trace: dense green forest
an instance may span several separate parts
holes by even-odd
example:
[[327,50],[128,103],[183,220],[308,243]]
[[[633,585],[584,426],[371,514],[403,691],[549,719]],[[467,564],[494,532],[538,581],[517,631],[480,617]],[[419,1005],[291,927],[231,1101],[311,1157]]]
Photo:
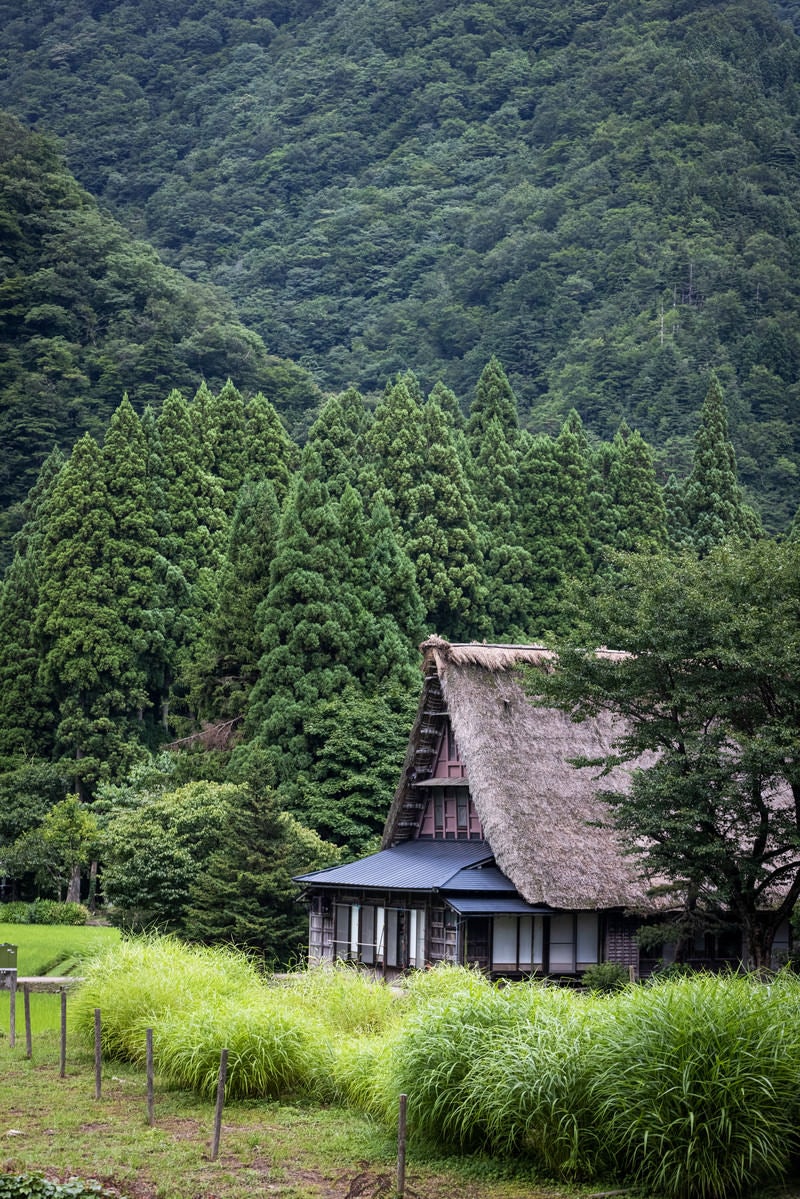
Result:
[[797,405],[800,206],[798,192],[797,5],[763,0],[562,0],[460,0],[324,0],[119,2],[78,0],[56,6],[26,0],[1,7],[0,102],[31,126],[60,135],[73,173],[104,207],[187,276],[222,287],[271,353],[309,367],[321,389],[378,392],[398,370],[413,369],[427,391],[441,378],[466,405],[475,379],[492,353],[501,357],[517,394],[524,427],[554,433],[574,406],[592,435],[608,439],[623,417],[653,443],[663,481],[672,469],[685,476],[707,368],[715,367],[725,387],[742,477],[772,528],[784,527],[794,509],[800,444]]
[[53,450],[25,502],[0,596],[0,838],[3,872],[18,888],[75,886],[92,853],[107,863],[106,892],[131,924],[154,918],[182,931],[209,926],[211,889],[235,895],[242,874],[262,882],[241,898],[264,911],[265,877],[277,903],[288,904],[288,875],[340,852],[359,853],[375,844],[401,764],[419,688],[418,643],[433,631],[455,640],[552,638],[573,628],[572,589],[614,579],[619,551],[658,556],[676,548],[702,556],[731,536],[748,543],[762,535],[758,517],[743,500],[720,381],[710,376],[688,482],[659,486],[649,445],[623,422],[612,440],[592,444],[574,410],[554,437],[520,429],[516,396],[499,361],[492,357],[478,379],[466,420],[453,394],[439,383],[427,397],[411,372],[388,384],[373,411],[354,388],[325,400],[302,447],[290,438],[273,404],[260,393],[248,401],[229,381],[216,394],[204,382],[190,400],[175,389],[140,417],[125,397],[97,440],[86,432],[67,456]]
[[21,518],[17,506],[35,480],[41,463],[56,443],[67,451],[84,431],[100,436],[125,392],[140,411],[146,403],[160,403],[172,386],[194,391],[204,379],[219,387],[232,375],[251,392],[265,387],[291,420],[319,401],[319,391],[307,371],[268,355],[259,336],[244,327],[224,294],[163,265],[152,247],[133,238],[120,224],[107,216],[69,174],[54,146],[46,138],[28,133],[14,118],[0,113],[0,223],[3,251],[3,275],[0,285],[0,434],[3,446],[0,479],[0,542]]
[[374,846],[401,763],[419,689],[418,646],[422,637],[555,642],[580,628],[575,597],[615,588],[625,554],[706,556],[721,543],[797,531],[800,199],[797,174],[799,45],[794,4],[576,0],[266,2],[2,4],[4,43],[0,50],[0,424],[5,452],[0,470],[0,883],[23,896],[86,892],[90,862],[103,862],[102,885],[121,922],[246,943],[284,957],[300,934],[290,875]]

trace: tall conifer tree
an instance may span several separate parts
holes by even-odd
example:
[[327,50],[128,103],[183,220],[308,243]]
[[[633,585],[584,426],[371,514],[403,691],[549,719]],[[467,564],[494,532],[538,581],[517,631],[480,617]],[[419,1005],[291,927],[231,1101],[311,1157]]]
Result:
[[409,523],[405,533],[405,548],[413,563],[429,629],[453,640],[468,640],[484,635],[488,629],[485,611],[485,584],[474,497],[454,444],[449,423],[435,402],[428,402],[422,412],[421,431],[425,441],[424,466],[408,497]]
[[53,749],[54,717],[49,693],[39,677],[40,648],[35,635],[35,615],[39,600],[39,580],[41,568],[41,548],[46,526],[47,501],[56,479],[64,464],[63,454],[56,447],[45,461],[23,507],[25,522],[14,538],[14,556],[0,585],[0,762],[40,756],[50,758]]
[[614,528],[614,547],[627,552],[656,553],[663,551],[667,545],[667,515],[663,492],[657,481],[652,452],[637,430],[632,432],[623,421],[612,443],[608,480],[608,495]]
[[531,587],[536,626],[532,632],[539,636],[563,631],[563,606],[567,587],[572,579],[588,577],[592,563],[588,505],[590,472],[587,450],[579,419],[576,415],[567,421],[556,439],[543,435],[532,439],[521,465],[522,510],[521,515],[523,543],[534,561],[535,569]]
[[248,735],[269,749],[277,782],[285,790],[288,784],[311,765],[311,755],[304,729],[305,718],[317,702],[340,693],[354,678],[349,663],[355,660],[361,606],[349,585],[349,568],[342,543],[339,515],[321,475],[319,457],[308,447],[283,512],[270,577],[270,587],[259,616],[264,649],[258,681],[251,692],[247,718]]
[[754,511],[746,504],[738,481],[735,451],[729,437],[727,412],[721,384],[713,371],[701,412],[701,423],[696,435],[692,471],[685,488],[684,508],[691,547],[703,557],[713,548],[731,536],[749,540],[759,535],[760,521]]
[[275,407],[262,393],[257,393],[246,406],[246,421],[247,473],[250,478],[257,481],[267,479],[273,484],[279,507],[283,504],[299,461],[299,449],[290,437]]
[[242,396],[229,379],[219,393],[210,401],[206,428],[212,453],[211,472],[221,484],[225,514],[229,517],[232,513],[239,490],[248,472],[249,467],[245,433],[246,427],[245,403]]
[[245,709],[250,690],[258,677],[258,664],[263,652],[257,614],[269,591],[270,569],[278,535],[279,511],[274,486],[268,478],[257,482],[248,479],[241,489],[231,524],[226,556],[220,571],[215,608],[205,628],[193,661],[185,672],[190,683],[192,708],[202,719],[213,721],[237,719]]
[[514,446],[519,436],[518,406],[515,394],[500,362],[496,356],[492,356],[482,372],[477,384],[466,427],[466,434],[472,456],[477,457],[484,437],[492,420],[497,420],[507,441]]
[[478,508],[480,537],[486,577],[486,609],[492,637],[498,640],[523,640],[532,626],[534,614],[531,608],[530,581],[534,572],[534,564],[529,551],[523,547],[519,515],[519,459],[516,447],[509,442],[498,418],[494,415],[487,424],[477,455],[472,461],[471,475]]
[[313,445],[320,458],[323,473],[332,496],[340,499],[347,483],[356,486],[364,464],[365,447],[364,440],[369,421],[363,398],[354,387],[341,394],[330,396],[323,405],[309,433],[309,443]]
[[422,429],[422,407],[419,400],[403,379],[387,387],[377,407],[366,437],[369,464],[375,476],[376,497],[384,502],[391,513],[395,527],[402,540],[407,539],[416,519],[415,490],[426,470],[426,439]]
[[160,673],[165,643],[164,619],[156,588],[154,565],[158,542],[149,472],[149,448],[142,424],[126,396],[112,417],[105,437],[101,455],[111,520],[110,537],[104,549],[113,577],[117,611],[128,633],[130,656],[127,665],[127,680],[132,692],[143,695],[138,711],[140,721],[147,726],[147,740],[154,743],[153,716],[158,717],[159,694],[155,681]]
[[97,781],[123,773],[140,754],[142,737],[139,716],[147,701],[144,673],[138,666],[142,630],[128,626],[126,605],[128,581],[115,552],[115,513],[102,454],[93,439],[87,434],[76,443],[71,456],[57,478],[48,507],[48,527],[44,538],[36,626],[43,650],[39,677],[49,690],[58,714],[55,748],[79,796],[90,796]]
[[166,398],[155,425],[150,451],[154,470],[158,472],[152,483],[157,499],[158,521],[161,531],[158,550],[162,569],[160,581],[161,601],[165,613],[166,663],[162,709],[165,724],[169,723],[170,696],[185,663],[192,658],[208,614],[216,602],[216,574],[222,562],[227,531],[222,488],[204,464],[208,453],[196,434],[189,406],[179,392],[173,391]]

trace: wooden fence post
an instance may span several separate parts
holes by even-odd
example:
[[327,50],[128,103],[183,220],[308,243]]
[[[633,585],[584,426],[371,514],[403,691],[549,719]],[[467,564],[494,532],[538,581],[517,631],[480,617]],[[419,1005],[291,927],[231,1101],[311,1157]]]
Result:
[[10,996],[9,1019],[9,1047],[14,1048],[16,1044],[16,1005],[17,983],[17,971],[13,970],[10,974]]
[[407,1104],[407,1094],[400,1094],[399,1099],[398,1130],[397,1190],[397,1199],[404,1199],[405,1193],[406,1142],[407,1132],[406,1122]]
[[30,999],[30,992],[27,984],[23,984],[23,993],[26,1045],[26,1058],[32,1059],[32,1033],[31,1022]]
[[222,1116],[224,1101],[227,1072],[228,1048],[221,1049],[214,1128],[211,1153],[211,1160],[215,1161],[218,1155],[220,1140]]
[[98,1008],[94,1008],[94,1020],[95,1042],[94,1046],[95,1068],[95,1097],[98,1101],[101,1097],[102,1060],[101,1039],[101,1010]]
[[153,1031],[151,1027],[146,1030],[146,1065],[147,1087],[147,1101],[148,1123],[150,1126],[154,1126],[154,1078],[153,1055]]
[[67,997],[66,988],[61,988],[61,1033],[60,1056],[60,1077],[64,1078],[66,1074],[66,1047],[67,1025]]

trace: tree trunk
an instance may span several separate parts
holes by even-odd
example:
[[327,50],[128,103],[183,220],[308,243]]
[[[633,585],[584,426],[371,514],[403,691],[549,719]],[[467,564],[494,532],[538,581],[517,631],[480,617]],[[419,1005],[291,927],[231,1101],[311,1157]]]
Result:
[[90,913],[94,914],[96,909],[96,891],[97,885],[98,863],[96,859],[91,862],[89,880],[89,887],[87,903]]
[[742,927],[748,955],[746,966],[756,974],[765,975],[771,971],[772,965],[772,949],[776,930],[771,920],[759,920],[758,916],[754,915],[742,921]]
[[80,902],[80,897],[81,875],[80,866],[74,866],[69,882],[66,897],[66,902]]

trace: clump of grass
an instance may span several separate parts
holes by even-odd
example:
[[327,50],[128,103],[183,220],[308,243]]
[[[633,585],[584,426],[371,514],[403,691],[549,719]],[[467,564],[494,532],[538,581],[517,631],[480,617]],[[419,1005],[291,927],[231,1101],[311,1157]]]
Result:
[[728,1199],[784,1177],[790,1156],[799,1147],[797,1082],[800,1075],[800,1024],[787,1016],[787,983],[773,988],[746,977],[695,976],[646,988],[630,988],[613,1001],[613,1018],[601,1026],[592,1054],[593,1084],[598,1120],[621,1173],[643,1186],[678,1199]]
[[323,1074],[327,1058],[327,1047],[318,1025],[306,1018],[280,994],[264,988],[260,994],[246,993],[203,999],[187,1011],[173,1009],[163,1014],[154,1027],[154,1057],[157,1070],[169,1081],[210,1098],[216,1091],[222,1048],[228,1048],[226,1095],[230,1098],[274,1098],[304,1089],[319,1094],[315,1083]]
[[120,941],[117,945],[88,963],[84,982],[70,1003],[73,1026],[86,1043],[91,1043],[94,1033],[94,1009],[101,1009],[104,1054],[141,1063],[145,1052],[145,1030],[172,1011],[187,1013],[200,1004],[224,1000],[228,995],[245,999],[249,993],[263,990],[264,986],[254,962],[242,953],[228,949],[188,946],[174,939],[151,936]]
[[481,1055],[488,1037],[507,1035],[519,1020],[519,1012],[504,993],[486,984],[451,988],[449,978],[445,992],[422,1002],[419,996],[388,1047],[390,1058],[385,1083],[386,1106],[392,1107],[400,1093],[406,1092],[409,1124],[413,1133],[446,1148],[471,1148],[481,1143],[486,1130],[479,1120],[466,1121],[463,1112],[463,1087],[474,1063]]
[[303,1007],[312,1012],[336,1035],[374,1035],[385,1030],[397,1014],[396,998],[385,984],[352,965],[345,963],[313,967],[294,973],[289,980],[289,992]]
[[338,1101],[385,1123],[390,1123],[396,1114],[397,1104],[387,1080],[390,1040],[384,1035],[368,1037],[350,1037],[337,1040],[334,1045],[330,1065],[331,1079],[335,1089],[335,1097]]
[[477,1002],[493,988],[487,977],[476,968],[441,963],[428,970],[414,972],[405,981],[406,996],[411,1007],[422,1007],[433,1001],[445,1001],[452,997],[461,1001],[473,996]]
[[607,1002],[555,987],[533,986],[512,991],[508,1001],[518,1020],[503,1030],[493,1030],[480,1046],[480,1051],[460,1088],[458,1120],[464,1127],[461,1138],[472,1124],[482,1128],[488,1145],[499,1155],[528,1155],[546,1170],[566,1177],[595,1176],[603,1167],[589,1086],[591,1077],[589,1047],[600,1023],[607,1018]]

